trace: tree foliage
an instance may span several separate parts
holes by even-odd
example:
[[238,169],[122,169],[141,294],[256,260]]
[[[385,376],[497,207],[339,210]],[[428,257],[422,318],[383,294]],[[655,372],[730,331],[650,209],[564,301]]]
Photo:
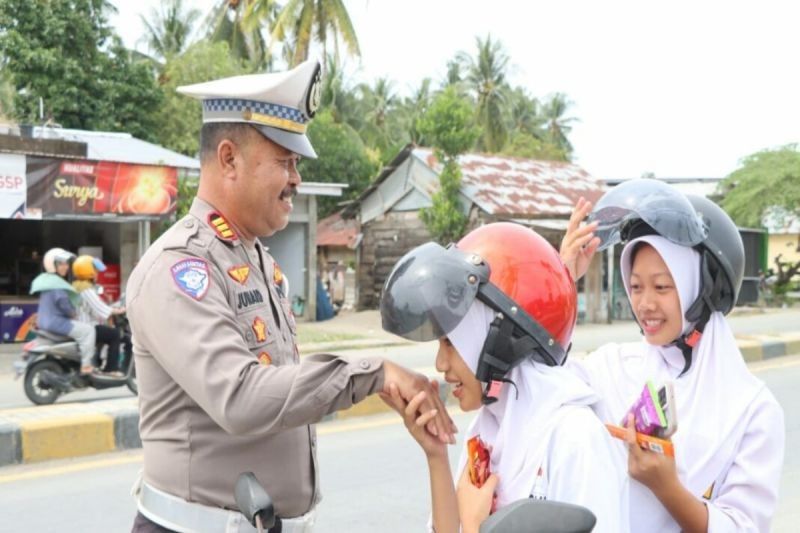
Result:
[[199,133],[202,122],[202,111],[199,101],[182,95],[176,92],[176,87],[244,73],[244,68],[238,61],[232,60],[227,43],[223,42],[200,41],[182,54],[171,58],[165,65],[161,76],[163,96],[162,102],[155,112],[159,127],[156,133],[157,140],[161,145],[189,156],[196,156],[199,146]]
[[492,39],[490,34],[484,39],[476,37],[477,54],[474,58],[466,54],[461,54],[460,58],[465,66],[466,74],[465,82],[475,99],[477,108],[477,120],[483,130],[480,140],[480,149],[490,152],[496,152],[502,150],[507,140],[508,130],[504,113],[506,109],[507,94],[509,89],[506,79],[509,57],[503,48],[502,43]]
[[429,140],[435,148],[437,158],[444,163],[439,176],[440,189],[432,195],[432,206],[421,211],[420,215],[434,239],[444,244],[457,240],[464,232],[468,220],[463,211],[460,200],[461,172],[458,162],[458,155],[469,149],[480,135],[480,129],[473,124],[473,114],[470,104],[459,96],[455,88],[450,87],[438,95],[431,104],[428,110],[420,121],[420,132]]
[[323,46],[323,57],[327,56],[327,49],[329,38],[333,40],[335,47],[335,56],[339,58],[338,47],[339,38],[343,41],[352,56],[360,57],[360,49],[356,33],[351,21],[343,0],[288,0],[278,15],[272,30],[272,38],[278,41],[286,39],[286,35],[294,35],[293,54],[291,58],[290,65],[294,66],[308,58],[311,44],[314,39]]
[[344,183],[350,186],[343,191],[343,197],[322,197],[318,198],[319,218],[324,217],[337,210],[339,203],[356,197],[369,184],[370,180],[378,171],[378,165],[370,159],[363,143],[355,130],[346,124],[337,123],[330,112],[322,111],[309,126],[308,135],[318,155],[318,159],[304,159],[300,162],[299,169],[303,180],[313,182]]
[[161,96],[148,65],[136,63],[117,37],[112,34],[106,19],[109,4],[102,0],[67,0],[43,2],[33,2],[22,0],[0,0],[0,49],[3,65],[13,76],[15,119],[26,122],[38,122],[40,98],[45,117],[67,127],[94,130],[113,129],[127,131],[144,139],[152,139],[157,128],[152,114],[141,111],[156,107]]
[[194,8],[186,8],[183,0],[167,0],[161,4],[160,10],[152,7],[149,17],[140,16],[145,28],[143,38],[151,52],[159,59],[164,60],[171,58],[183,52],[190,44],[190,40],[195,24],[201,16],[201,12]]
[[729,175],[721,184],[721,191],[724,196],[722,206],[740,226],[751,227],[762,227],[763,219],[770,209],[781,208],[789,214],[800,217],[800,152],[797,145],[788,145],[777,149],[761,151],[746,157],[742,161],[741,167]]

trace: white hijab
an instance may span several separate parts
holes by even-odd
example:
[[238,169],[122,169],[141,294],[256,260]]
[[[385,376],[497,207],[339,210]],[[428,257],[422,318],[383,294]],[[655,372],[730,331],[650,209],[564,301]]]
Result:
[[[692,364],[688,372],[678,378],[684,366],[684,359],[680,349],[674,346],[653,346],[645,342],[606,346],[599,351],[618,350],[617,356],[604,358],[609,367],[604,373],[605,379],[614,380],[599,388],[607,395],[603,399],[612,417],[622,417],[647,380],[652,379],[658,384],[673,379],[677,409],[678,430],[673,437],[679,478],[691,493],[701,496],[730,465],[745,428],[740,422],[746,411],[764,385],[749,372],[725,317],[720,312],[713,312],[700,341],[694,349]],[[622,252],[621,261],[622,278],[629,298],[633,247],[643,241],[656,250],[669,268],[678,291],[682,313],[693,303],[699,292],[700,278],[700,256],[694,249],[674,244],[661,236],[645,236],[629,242]],[[649,490],[633,481],[630,495],[631,525],[633,529],[638,524],[668,524],[672,521],[666,510]],[[694,327],[684,319],[684,334]]]
[[[546,459],[550,434],[558,422],[565,406],[589,406],[599,399],[588,386],[564,368],[547,366],[528,359],[512,369],[506,377],[516,383],[516,388],[506,383],[497,402],[481,407],[466,433],[466,440],[477,434],[491,449],[491,470],[499,475],[500,481],[497,491],[498,508],[530,496],[538,469]],[[495,315],[488,306],[476,300],[458,326],[447,336],[471,370],[475,373],[480,353]],[[466,444],[462,450],[458,468],[454,476],[458,480],[465,466],[467,457]]]

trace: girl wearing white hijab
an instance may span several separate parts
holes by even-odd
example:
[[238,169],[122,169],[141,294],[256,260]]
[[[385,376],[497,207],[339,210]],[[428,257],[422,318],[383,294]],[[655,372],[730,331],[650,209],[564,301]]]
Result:
[[[465,441],[476,435],[490,448],[490,477],[480,489],[470,483],[467,467],[467,446],[463,446],[455,476],[451,473],[446,446],[430,434],[425,427],[432,414],[418,415],[424,393],[406,402],[393,387],[387,400],[403,415],[406,426],[425,452],[429,468],[432,502],[432,528],[438,533],[453,531],[476,532],[493,507],[499,509],[520,499],[537,498],[581,505],[592,511],[597,519],[596,532],[623,533],[628,531],[626,501],[627,479],[609,434],[590,407],[599,400],[587,385],[562,366],[549,366],[526,355],[505,373],[503,389],[490,401],[477,375],[487,353],[497,354],[489,346],[490,331],[498,319],[498,311],[476,298],[454,328],[439,338],[436,368],[450,384],[462,410],[478,412],[465,434]],[[539,292],[551,299],[551,314],[574,312],[574,285],[552,247],[530,230],[507,223],[481,227],[460,242],[457,248],[479,254],[492,268],[492,281],[504,286],[502,279],[516,279],[530,288],[535,280]],[[404,259],[398,263],[389,279],[381,306],[385,328],[398,334],[398,328],[387,317],[411,306],[409,293],[416,290],[432,308],[437,308],[435,290],[423,290],[419,278],[436,271],[434,259],[426,265],[419,259]],[[537,249],[551,257],[537,261],[536,250],[526,253],[520,241],[508,236],[505,229],[525,240],[535,237]],[[505,257],[524,258],[523,268],[510,273],[497,258],[499,250]],[[527,310],[535,320],[548,314],[547,303]],[[414,287],[399,281],[402,291],[392,290],[397,276],[415,279]],[[560,305],[558,289],[563,280],[569,289]],[[393,293],[402,292],[404,303],[391,303]],[[567,338],[574,324],[574,313],[568,320]],[[449,294],[455,293],[452,280],[455,276],[449,276]],[[523,302],[512,302],[514,308],[526,308]],[[426,255],[413,250],[405,257]],[[411,272],[408,264],[414,264],[418,271]],[[482,235],[477,246],[474,233]],[[440,265],[439,271],[448,271],[449,267]],[[535,267],[534,278],[526,278]],[[546,267],[529,266],[538,263]]]
[[[632,532],[767,532],[777,504],[777,493],[783,461],[785,433],[782,410],[766,386],[749,372],[724,315],[718,311],[712,312],[688,359],[674,341],[696,328],[685,319],[690,305],[697,300],[701,287],[701,255],[694,247],[679,245],[659,235],[652,234],[632,239],[625,245],[621,258],[621,275],[635,315],[645,337],[642,342],[605,345],[582,361],[572,360],[568,366],[603,398],[593,406],[601,420],[618,424],[640,392],[646,380],[674,383],[678,430],[674,435],[675,460],[637,447],[632,426],[628,428],[628,470],[633,480],[630,490],[630,526]],[[597,224],[576,228],[592,207],[583,201],[578,204],[561,254],[574,274],[585,272],[585,264],[600,242],[592,236]],[[703,203],[705,210],[715,209]]]

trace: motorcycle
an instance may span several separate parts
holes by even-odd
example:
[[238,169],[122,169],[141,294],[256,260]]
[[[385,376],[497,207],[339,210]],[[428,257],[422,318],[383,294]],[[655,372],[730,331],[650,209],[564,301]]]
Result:
[[[596,524],[596,518],[592,512],[582,506],[545,500],[525,499],[513,503],[504,507],[489,517],[481,524],[480,533],[590,533]],[[235,500],[240,511],[258,532],[281,533],[281,519],[275,515],[273,502],[263,487],[252,472],[241,473],[237,480],[234,491]]]
[[133,355],[130,351],[130,333],[128,323],[124,315],[114,315],[114,324],[123,336],[122,363],[121,368],[123,375],[119,377],[100,374],[80,374],[81,357],[78,345],[74,339],[42,330],[34,329],[35,339],[25,344],[19,361],[14,362],[15,380],[24,377],[24,391],[30,401],[38,405],[48,405],[54,403],[61,395],[78,390],[93,388],[98,390],[115,387],[126,386],[133,394],[138,394],[138,389]]

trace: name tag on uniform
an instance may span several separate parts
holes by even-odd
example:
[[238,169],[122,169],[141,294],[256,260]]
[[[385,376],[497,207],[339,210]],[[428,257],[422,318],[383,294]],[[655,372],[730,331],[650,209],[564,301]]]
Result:
[[238,300],[237,309],[243,309],[252,305],[265,302],[263,296],[257,288],[252,290],[238,293]]

